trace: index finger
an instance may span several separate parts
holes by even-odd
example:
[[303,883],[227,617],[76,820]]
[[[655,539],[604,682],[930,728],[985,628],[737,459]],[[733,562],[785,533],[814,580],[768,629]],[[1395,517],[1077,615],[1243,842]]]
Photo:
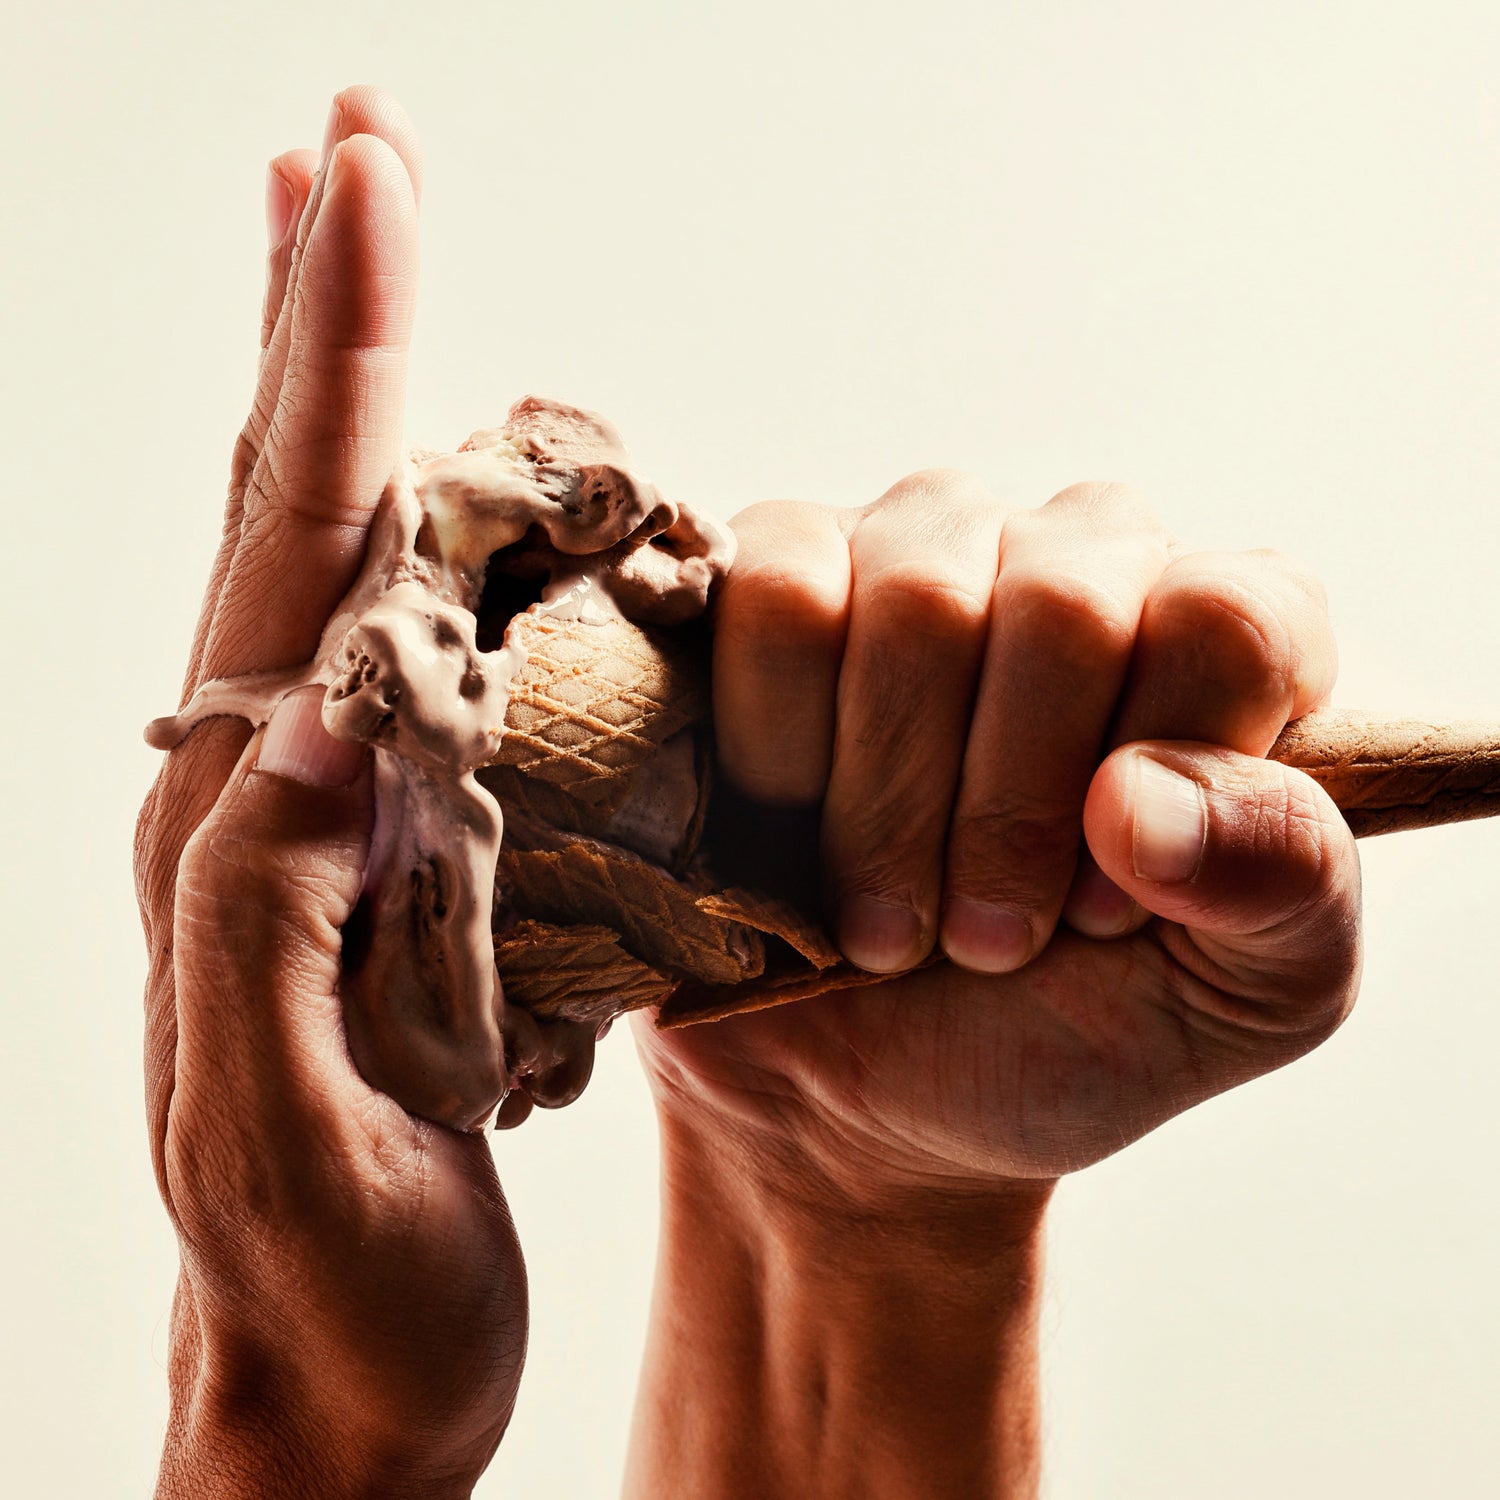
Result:
[[815,805],[825,792],[832,756],[837,682],[848,618],[851,569],[849,550],[839,513],[822,505],[788,501],[758,503],[732,522],[738,545],[736,558],[716,601],[714,623],[713,693],[717,754],[727,777],[753,800],[779,806]]
[[[383,142],[361,135],[336,145],[284,320],[288,325],[289,361],[268,426],[266,443],[250,477],[238,537],[222,586],[213,591],[198,669],[199,680],[296,665],[313,655],[325,622],[350,585],[360,565],[368,522],[400,452],[405,363],[416,285],[416,208],[410,180],[400,156]],[[136,870],[142,914],[153,949],[168,937],[178,859],[189,835],[210,809],[249,735],[245,726],[231,719],[206,722],[168,760],[141,814]]]
[[224,536],[205,596],[204,610],[196,630],[185,685],[189,695],[202,681],[203,650],[241,529],[247,486],[262,458],[269,426],[276,411],[292,341],[292,310],[307,236],[316,217],[324,183],[323,169],[339,141],[360,134],[380,136],[401,156],[419,203],[422,175],[420,147],[410,120],[396,100],[369,86],[353,86],[337,93],[330,109],[320,152],[294,151],[277,158],[272,169],[290,195],[294,220],[270,249],[262,321],[260,366],[250,411],[235,447],[224,524]]
[[323,626],[358,571],[370,517],[400,456],[407,356],[416,294],[417,230],[415,194],[404,162],[387,143],[371,135],[342,140],[332,151],[293,294],[287,365],[259,461],[248,482],[240,535],[211,627],[202,670],[205,679],[292,665],[312,655]]

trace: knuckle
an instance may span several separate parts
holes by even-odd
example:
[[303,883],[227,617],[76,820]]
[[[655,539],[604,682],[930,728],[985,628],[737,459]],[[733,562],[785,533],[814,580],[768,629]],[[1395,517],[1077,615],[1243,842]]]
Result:
[[948,885],[952,893],[1000,900],[1022,909],[1036,910],[1050,899],[1075,854],[1081,823],[1081,809],[1074,801],[1042,797],[1024,798],[1013,796],[957,813],[950,828]]
[[925,903],[926,889],[936,881],[916,850],[905,851],[886,844],[879,844],[863,851],[840,869],[836,884],[841,894],[870,896],[920,910]]
[[927,467],[907,474],[881,496],[875,505],[880,506],[918,502],[925,507],[936,505],[941,507],[987,505],[992,503],[988,488],[979,477],[967,471],[944,467]]
[[1251,549],[1246,555],[1281,584],[1296,593],[1310,606],[1320,625],[1326,628],[1329,603],[1326,587],[1320,578],[1299,560],[1278,549],[1272,548]]
[[789,529],[806,530],[806,522],[822,513],[825,508],[814,502],[785,499],[773,499],[755,502],[736,513],[729,522],[730,528],[740,535],[762,532],[774,536],[782,535]]
[[252,946],[280,946],[279,938],[292,928],[305,937],[312,928],[332,927],[347,894],[341,873],[332,860],[228,830],[209,818],[188,839],[177,873],[177,911],[192,927],[237,937]]
[[1295,690],[1299,657],[1287,625],[1279,610],[1248,582],[1226,576],[1198,577],[1177,580],[1164,587],[1153,611],[1155,632],[1168,638],[1174,646],[1190,653],[1206,674],[1237,691],[1290,701]]
[[171,800],[163,792],[163,779],[169,774],[165,768],[148,795],[137,817],[133,842],[133,868],[137,898],[149,945],[170,933],[181,852],[191,835],[190,814],[184,800]]
[[913,562],[903,561],[884,565],[863,581],[875,623],[889,634],[913,634],[925,641],[939,644],[975,637],[983,631],[989,615],[989,601],[976,593],[970,576],[952,565],[934,561]]
[[[132,860],[137,899],[148,921],[158,917],[163,875],[162,840],[159,833],[161,817],[158,787],[152,787],[137,816],[133,835]],[[175,860],[171,872],[175,879]]]
[[932,818],[913,811],[912,798],[894,785],[877,796],[852,799],[839,794],[825,812],[825,854],[839,891],[872,895],[919,905],[925,892],[937,886],[942,831]]
[[1268,571],[1279,575],[1314,596],[1326,597],[1322,583],[1316,574],[1299,559],[1279,548],[1267,547],[1251,549],[1244,555],[1254,560]]
[[977,558],[981,551],[992,567],[998,534],[1003,528],[1004,510],[978,476],[951,469],[923,469],[905,477],[861,513],[856,539],[867,544],[872,540],[888,554],[935,558],[940,556]]
[[259,417],[261,398],[257,390],[251,416],[236,439],[231,459],[231,495],[242,490],[254,468],[259,457],[260,447],[259,434],[256,427]]
[[1051,498],[1047,505],[1076,512],[1102,530],[1135,529],[1160,530],[1160,523],[1147,505],[1141,493],[1131,485],[1117,481],[1082,481],[1066,487]]
[[1130,655],[1138,624],[1135,611],[1100,579],[1077,571],[1026,572],[1007,579],[1003,571],[996,612],[997,628],[1020,647],[1045,651],[1082,667],[1118,661]]
[[809,635],[820,638],[841,631],[847,607],[846,595],[836,579],[816,575],[790,560],[759,560],[730,570],[719,605],[722,628],[746,632],[773,646],[802,644]]

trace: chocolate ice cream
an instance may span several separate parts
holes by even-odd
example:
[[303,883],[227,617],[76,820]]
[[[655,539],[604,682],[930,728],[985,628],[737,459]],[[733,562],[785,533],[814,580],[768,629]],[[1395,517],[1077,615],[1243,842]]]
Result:
[[[513,685],[528,663],[527,635],[566,624],[600,634],[680,625],[700,615],[734,551],[730,534],[664,497],[634,466],[613,426],[591,413],[530,397],[514,405],[503,428],[475,433],[455,454],[414,454],[390,480],[373,519],[362,572],[326,627],[313,661],[299,667],[206,683],[179,714],[150,724],[148,742],[170,750],[200,718],[229,713],[262,725],[283,695],[310,684],[325,686],[324,723],[333,736],[373,746],[377,821],[359,910],[345,935],[344,1003],[351,1051],[364,1076],[412,1111],[463,1130],[480,1127],[513,1088],[548,1106],[576,1097],[589,1077],[598,1018],[535,1017],[503,999],[490,926],[503,821],[500,805],[474,774],[500,757]],[[637,736],[654,763],[613,798],[597,794],[611,780],[584,756],[573,755],[585,805],[610,803],[602,828],[644,859],[673,860],[701,800],[692,742],[667,747]],[[568,749],[537,741],[551,767],[568,765]],[[615,758],[623,765],[640,758],[627,743]],[[607,722],[595,738],[607,745],[615,736]]]

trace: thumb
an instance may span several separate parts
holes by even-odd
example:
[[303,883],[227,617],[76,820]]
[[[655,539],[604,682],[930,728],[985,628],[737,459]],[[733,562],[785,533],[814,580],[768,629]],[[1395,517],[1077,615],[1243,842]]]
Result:
[[1137,742],[1114,751],[1094,775],[1085,806],[1084,831],[1091,851],[1104,873],[1147,911],[1183,928],[1161,933],[1173,957],[1214,990],[1244,1001],[1291,1006],[1287,1021],[1325,1019],[1330,1032],[1352,1006],[1360,971],[1359,866],[1353,835],[1325,791],[1301,771],[1215,746],[1181,742]]
[[240,1091],[252,1078],[272,1088],[301,1082],[321,1094],[319,1075],[328,1068],[329,1038],[341,1034],[338,986],[341,931],[359,896],[372,822],[372,798],[366,748],[336,740],[323,728],[321,687],[290,694],[278,704],[263,734],[253,737],[213,808],[184,850],[177,881],[174,958],[179,1030],[177,1079],[216,1077]]

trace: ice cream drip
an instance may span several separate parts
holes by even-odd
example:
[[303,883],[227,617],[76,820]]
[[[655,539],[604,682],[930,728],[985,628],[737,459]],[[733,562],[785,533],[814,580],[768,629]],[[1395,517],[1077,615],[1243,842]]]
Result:
[[[303,666],[206,682],[179,713],[148,725],[147,742],[171,750],[201,718],[232,714],[262,725],[285,694],[312,685],[324,687],[323,722],[332,735],[374,749],[376,823],[359,909],[346,931],[342,991],[350,1049],[364,1077],[414,1113],[460,1129],[480,1128],[510,1092],[524,1094],[504,1114],[519,1119],[533,1104],[562,1105],[581,1093],[592,1071],[595,1024],[536,1016],[503,1001],[490,928],[503,810],[474,773],[496,759],[513,683],[527,660],[507,617],[500,645],[482,650],[478,635],[498,635],[485,585],[514,579],[518,596],[535,594],[523,613],[590,623],[682,624],[699,616],[733,556],[732,535],[665,497],[636,469],[612,424],[591,413],[534,397],[513,406],[503,427],[475,433],[455,454],[414,455],[390,478],[373,518],[362,570],[325,629],[314,658]],[[671,758],[644,782],[636,813],[642,840],[660,838],[658,813],[683,802],[670,791]]]

